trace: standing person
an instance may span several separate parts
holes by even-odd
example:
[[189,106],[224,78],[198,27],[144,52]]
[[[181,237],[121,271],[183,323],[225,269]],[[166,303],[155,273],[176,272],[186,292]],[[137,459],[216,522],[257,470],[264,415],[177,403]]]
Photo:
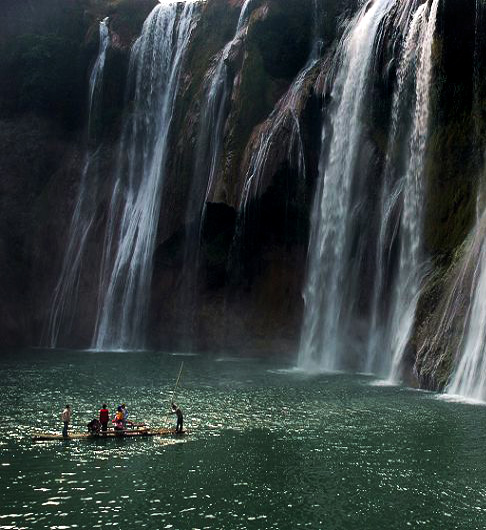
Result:
[[62,414],[62,420],[64,424],[63,432],[62,433],[63,437],[68,437],[68,428],[71,418],[72,412],[69,404],[66,404],[65,408]]
[[124,417],[123,415],[123,428],[126,429],[126,426],[128,418],[128,410],[125,403],[122,403],[123,404],[121,406]]
[[104,403],[99,411],[99,420],[101,424],[101,428],[103,433],[106,434],[108,421],[109,421],[109,410],[107,409],[107,405],[108,404]]
[[176,431],[176,433],[182,433],[183,431],[183,414],[180,408],[174,403],[172,403],[172,414],[176,414],[177,418]]

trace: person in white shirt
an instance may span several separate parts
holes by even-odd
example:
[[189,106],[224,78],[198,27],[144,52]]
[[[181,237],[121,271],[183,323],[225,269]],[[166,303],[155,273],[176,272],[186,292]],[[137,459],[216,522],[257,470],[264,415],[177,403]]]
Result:
[[63,434],[62,432],[63,437],[67,437],[68,435],[68,428],[71,418],[72,412],[69,404],[67,404],[62,414],[62,420],[64,423]]
[[123,428],[126,429],[126,426],[128,418],[128,410],[125,403],[122,403],[121,408],[122,408],[123,416]]

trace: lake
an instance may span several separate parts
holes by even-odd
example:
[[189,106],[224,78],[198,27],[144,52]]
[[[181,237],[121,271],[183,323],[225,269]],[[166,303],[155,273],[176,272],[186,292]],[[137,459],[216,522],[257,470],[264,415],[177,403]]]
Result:
[[[307,375],[276,359],[244,359],[219,356],[197,356],[150,352],[112,353],[32,350],[3,353],[0,360],[2,427],[0,434],[0,529],[141,528],[166,529],[351,529],[361,530],[421,528],[433,530],[483,530],[486,526],[486,410],[484,406],[442,401],[435,394],[377,384],[373,377],[362,375]],[[185,364],[175,399],[184,412],[188,436],[168,439],[156,438],[77,440],[31,443],[32,432],[61,432],[60,416],[65,403],[73,407],[73,430],[83,431],[105,401],[111,409],[125,401],[133,420],[166,427],[172,391],[182,360]]]

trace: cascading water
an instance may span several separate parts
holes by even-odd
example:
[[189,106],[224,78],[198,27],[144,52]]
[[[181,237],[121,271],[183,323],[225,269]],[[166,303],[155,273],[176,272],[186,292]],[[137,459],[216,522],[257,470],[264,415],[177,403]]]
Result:
[[108,25],[109,18],[107,17],[99,24],[99,40],[100,38],[99,52],[90,77],[89,92],[89,114],[88,129],[90,136],[96,134],[93,130],[93,119],[97,117],[99,114],[101,102],[101,94],[104,68],[105,66],[106,54],[111,40]]
[[432,77],[432,50],[439,0],[433,0],[427,19],[420,13],[422,25],[418,56],[419,60],[416,83],[416,101],[412,132],[409,142],[410,157],[403,185],[403,199],[400,228],[400,261],[393,302],[389,331],[392,356],[392,363],[389,375],[390,381],[396,381],[400,375],[401,362],[413,327],[421,280],[422,266],[422,231],[424,202],[423,201],[423,175],[429,127],[430,101],[430,93]]
[[[486,252],[485,244],[486,228],[486,214],[484,208],[484,151],[481,114],[476,110],[480,108],[482,88],[480,74],[482,70],[481,53],[482,44],[481,30],[483,18],[483,4],[477,0],[475,16],[475,33],[473,69],[473,107],[471,144],[477,179],[476,212],[476,221],[472,231],[455,254],[455,261],[445,276],[442,272],[440,281],[446,289],[446,295],[425,327],[426,332],[421,334],[415,368],[416,372],[424,379],[431,382],[436,386],[442,386],[446,374],[451,374],[445,389],[445,397],[464,398],[479,401],[486,401],[486,388],[484,374],[486,368],[485,353],[486,338],[484,333],[485,319],[484,301]],[[430,283],[437,281],[432,275]]]
[[[467,254],[469,258],[465,263],[464,271],[473,259],[475,264],[470,295],[471,304],[466,319],[463,337],[458,351],[457,364],[446,390],[446,394],[479,401],[486,401],[486,241],[485,237],[486,214],[478,221],[471,247]],[[449,311],[445,314],[455,315],[455,311]],[[464,275],[462,274],[458,277],[463,280]]]
[[[424,199],[422,180],[429,121],[429,96],[432,72],[432,45],[437,15],[438,1],[430,6],[426,3],[420,5],[413,14],[404,43],[401,60],[397,76],[397,86],[394,96],[389,147],[387,153],[382,201],[381,225],[379,238],[372,322],[365,370],[389,377],[391,381],[398,380],[402,358],[412,329],[423,269],[423,259],[421,247]],[[409,112],[406,90],[413,80],[413,117],[408,133],[405,126]],[[398,270],[394,274],[391,259],[391,251],[398,237],[399,259]],[[392,298],[387,300],[386,293],[390,288],[389,277],[393,277]],[[397,175],[397,168],[405,167],[403,176]],[[405,145],[407,150],[400,149],[400,145]],[[397,220],[397,210],[400,214]]]
[[371,316],[371,322],[367,357],[365,367],[366,373],[375,373],[386,374],[389,370],[389,356],[386,345],[386,318],[389,302],[387,295],[389,271],[392,267],[392,254],[393,242],[398,232],[399,224],[396,218],[396,214],[403,191],[403,180],[397,179],[397,167],[399,163],[395,152],[400,151],[394,147],[400,142],[405,142],[400,126],[404,116],[408,111],[408,106],[404,104],[404,94],[406,87],[414,73],[414,65],[417,59],[416,51],[420,28],[427,4],[422,4],[416,11],[410,24],[404,43],[400,62],[397,74],[397,85],[394,93],[392,111],[389,146],[387,152],[380,208],[381,212],[381,221],[377,251],[375,284]]
[[[332,130],[329,153],[321,156],[320,168],[321,182],[316,196],[309,254],[308,277],[305,293],[305,314],[298,365],[301,369],[331,371],[347,368],[349,341],[348,332],[356,319],[345,305],[359,298],[365,278],[357,277],[352,241],[362,237],[353,225],[352,218],[360,207],[353,199],[353,189],[359,176],[358,158],[366,125],[363,116],[367,93],[372,82],[376,48],[390,21],[399,20],[393,38],[400,38],[400,30],[404,33],[403,43],[391,113],[390,139],[383,170],[379,228],[372,244],[376,246],[376,272],[371,291],[372,301],[364,334],[368,346],[364,357],[352,362],[355,369],[377,372],[394,380],[399,376],[401,361],[412,329],[423,267],[421,241],[424,192],[422,186],[424,160],[428,135],[430,88],[432,72],[432,46],[438,7],[438,0],[411,8],[411,4],[383,0],[365,4],[345,36],[338,56],[340,63],[332,94],[336,108],[331,118]],[[413,86],[413,113],[410,121],[409,92]],[[391,255],[397,247],[398,261]],[[407,149],[396,149],[400,145],[405,145]]]
[[196,152],[193,187],[187,211],[188,222],[197,217],[204,218],[204,210],[212,190],[216,175],[220,167],[223,148],[224,134],[224,127],[229,109],[229,102],[232,91],[232,79],[226,62],[233,48],[244,38],[250,7],[253,0],[245,0],[242,7],[234,36],[224,47],[215,66],[207,75],[208,85],[205,91],[206,97],[202,111]]
[[[482,402],[486,401],[486,214],[484,210],[484,178],[480,178],[476,204],[476,222],[471,243],[466,247],[465,259],[455,283],[435,338],[436,343],[442,340],[450,327],[450,322],[456,319],[464,302],[464,291],[468,294],[467,303],[468,309],[464,323],[463,334],[457,352],[454,371],[445,390],[446,394]],[[479,53],[482,37],[481,30],[484,18],[482,2],[476,0],[474,67],[474,108],[480,108],[481,80],[480,82],[481,60]],[[480,120],[476,120],[477,151],[480,159],[484,160],[481,130]],[[473,270],[471,283],[468,284],[471,269]]]
[[363,108],[369,80],[375,42],[383,20],[393,7],[393,0],[379,0],[373,3],[367,3],[360,11],[342,40],[338,54],[340,65],[333,88],[332,97],[337,106],[332,119],[333,136],[327,158],[322,152],[319,171],[320,175],[314,209],[308,261],[308,277],[304,295],[305,311],[298,365],[303,370],[336,370],[342,367],[340,355],[341,346],[340,323],[342,308],[342,287],[346,274],[346,244],[351,203],[351,186],[356,167],[356,155],[361,133]]
[[[228,58],[233,49],[244,40],[252,0],[245,0],[241,9],[236,29],[232,39],[223,48],[214,67],[209,72],[206,77],[205,98],[200,119],[192,182],[186,212],[186,232],[184,254],[184,262],[182,275],[184,279],[179,299],[180,324],[186,337],[193,335],[194,317],[193,312],[197,292],[202,232],[208,201],[222,161],[224,137],[224,128],[230,108],[230,102],[233,89],[233,79],[227,64]],[[191,345],[188,341],[186,347],[191,350]]]
[[239,223],[243,223],[251,200],[259,195],[262,179],[270,159],[270,151],[274,148],[274,144],[284,124],[289,124],[288,134],[290,138],[289,144],[290,148],[289,157],[294,156],[299,176],[305,178],[306,169],[302,133],[299,118],[297,114],[297,108],[303,84],[310,72],[317,62],[314,58],[303,71],[297,77],[284,97],[281,99],[262,129],[259,135],[250,159],[239,204]]
[[205,191],[202,195],[198,193],[199,200],[203,197],[202,204],[203,209],[212,189],[215,177],[220,166],[224,136],[224,126],[227,116],[229,99],[232,91],[231,78],[227,64],[228,57],[231,51],[245,35],[250,6],[253,0],[245,0],[241,10],[235,33],[231,41],[227,43],[221,53],[214,69],[208,76],[209,86],[206,90],[207,95],[201,119],[200,130],[197,147],[195,169],[199,174],[203,176],[203,180],[206,184]]
[[99,48],[98,55],[91,73],[89,85],[88,124],[88,139],[89,145],[85,157],[77,199],[70,227],[67,246],[63,261],[61,272],[53,294],[47,328],[44,334],[43,343],[52,348],[57,347],[61,328],[65,325],[67,333],[70,330],[76,309],[79,285],[79,280],[86,244],[95,214],[96,207],[97,175],[97,151],[92,145],[96,139],[94,123],[100,112],[104,69],[107,50],[110,45],[110,36],[107,17],[99,24]]
[[99,310],[93,346],[97,350],[110,349],[139,349],[144,347],[144,333],[149,300],[153,257],[166,169],[168,139],[179,83],[180,74],[189,40],[195,23],[196,3],[164,2],[155,7],[145,22],[141,35],[132,48],[129,79],[134,88],[133,111],[126,117],[120,148],[116,182],[112,197],[106,235],[102,269]]
[[319,16],[318,2],[314,0],[312,4],[313,8],[312,17],[314,23],[311,50],[305,65],[297,75],[287,91],[280,99],[267,119],[259,127],[255,136],[255,140],[250,144],[251,152],[246,163],[246,170],[242,189],[239,200],[235,231],[232,243],[228,265],[228,270],[236,276],[246,258],[243,254],[245,243],[250,242],[250,246],[246,250],[246,254],[252,254],[251,243],[252,238],[248,233],[248,226],[258,226],[258,221],[249,222],[252,204],[258,204],[254,199],[261,197],[265,183],[265,177],[275,169],[275,165],[285,162],[297,173],[299,181],[303,182],[307,181],[307,171],[304,140],[301,123],[301,115],[307,98],[306,91],[306,85],[312,85],[314,81],[309,80],[320,59],[322,43],[318,32]]
[[303,87],[310,73],[318,63],[321,43],[317,33],[317,24],[318,16],[317,2],[313,2],[313,17],[315,24],[313,34],[313,42],[310,54],[305,66],[299,73],[286,93],[279,101],[269,117],[260,129],[257,140],[254,145],[246,173],[245,180],[239,206],[239,212],[240,222],[245,217],[250,201],[258,195],[262,184],[262,179],[267,168],[267,163],[271,160],[270,153],[278,141],[283,127],[289,127],[285,134],[290,138],[288,155],[290,164],[294,162],[300,178],[306,178],[306,165],[304,151],[304,143],[299,116],[299,108]]

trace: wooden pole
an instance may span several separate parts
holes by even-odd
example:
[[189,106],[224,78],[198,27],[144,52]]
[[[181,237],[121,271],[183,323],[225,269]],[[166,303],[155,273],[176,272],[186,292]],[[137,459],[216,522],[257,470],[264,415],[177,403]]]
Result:
[[[174,388],[170,402],[170,407],[171,407],[175,397],[176,392],[183,369],[184,361],[182,361],[176,382]],[[169,412],[166,417],[166,419],[165,423],[167,424],[169,420]]]
[[182,360],[179,372],[174,389],[172,394],[171,401],[171,406],[174,400],[177,387],[182,373],[184,362]]

